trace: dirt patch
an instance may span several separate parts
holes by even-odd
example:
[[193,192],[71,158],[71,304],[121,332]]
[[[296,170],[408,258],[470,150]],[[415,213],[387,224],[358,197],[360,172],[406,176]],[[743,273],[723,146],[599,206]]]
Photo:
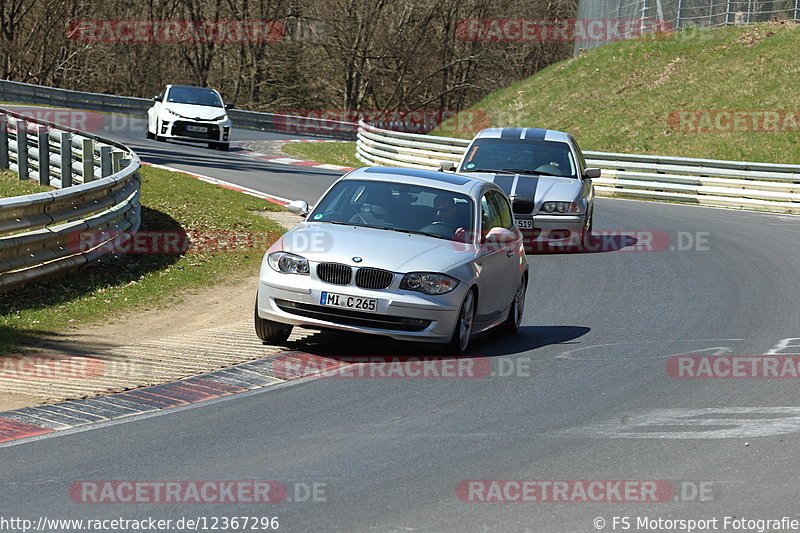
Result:
[[[173,338],[191,339],[191,332],[212,331],[228,324],[237,326],[230,331],[243,332],[242,324],[248,324],[252,329],[252,316],[258,280],[257,271],[250,277],[235,280],[210,288],[183,294],[174,305],[161,309],[132,312],[107,323],[65,330],[34,346],[27,346],[10,361],[6,361],[0,378],[0,411],[63,400],[67,397],[81,397],[98,394],[91,381],[76,379],[70,382],[70,376],[49,391],[47,381],[39,380],[14,379],[14,372],[28,361],[53,361],[44,365],[47,371],[55,372],[63,370],[65,365],[90,364],[124,363],[125,357],[118,355],[139,346]],[[164,361],[153,360],[154,367],[140,364],[125,367],[125,379],[112,378],[112,386],[122,389],[160,381],[161,376],[169,375],[153,368],[176,364],[165,357]],[[300,218],[281,211],[267,215],[286,227],[292,227]],[[248,355],[236,354],[228,364],[233,364]],[[250,346],[252,359],[263,355]],[[226,366],[224,360],[216,366]],[[45,380],[53,379],[51,375],[46,375]]]

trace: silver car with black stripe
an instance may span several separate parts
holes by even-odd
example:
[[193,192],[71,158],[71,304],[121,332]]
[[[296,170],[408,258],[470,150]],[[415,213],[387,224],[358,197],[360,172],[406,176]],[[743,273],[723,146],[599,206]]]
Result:
[[443,162],[441,168],[491,181],[500,186],[511,199],[515,219],[524,236],[526,252],[545,249],[583,247],[589,240],[594,212],[594,195],[592,179],[600,177],[600,168],[586,168],[585,159],[575,139],[568,133],[538,128],[504,127],[484,129],[475,136],[458,165],[452,162]]
[[498,326],[510,332],[518,330],[523,313],[528,276],[528,266],[521,234],[515,223],[508,198],[497,185],[481,179],[426,170],[372,167],[353,170],[334,183],[313,208],[302,201],[291,202],[289,209],[307,219],[288,232],[268,250],[262,262],[255,313],[255,330],[264,343],[283,342],[294,325],[366,333],[399,339],[449,344],[452,353],[465,351],[472,335]]

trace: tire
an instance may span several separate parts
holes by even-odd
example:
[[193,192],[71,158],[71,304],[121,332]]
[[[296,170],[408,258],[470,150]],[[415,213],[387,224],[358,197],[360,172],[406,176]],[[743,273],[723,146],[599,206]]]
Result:
[[593,226],[593,210],[588,213],[588,219],[584,225],[583,232],[582,230],[581,240],[578,246],[579,251],[587,251],[591,249],[591,237]]
[[216,145],[216,149],[220,151],[229,151],[230,147],[230,143],[217,143]]
[[501,327],[504,332],[511,334],[516,333],[519,329],[524,309],[527,286],[527,277],[523,275],[518,286],[515,290],[515,294],[510,308],[508,317]]
[[279,344],[285,342],[288,338],[292,330],[292,326],[283,324],[260,318],[258,314],[257,300],[256,302],[254,316],[255,328],[256,334],[263,344]]
[[155,134],[151,133],[148,128],[148,130],[146,132],[146,138],[149,139],[155,139]]
[[467,294],[462,304],[450,343],[447,345],[446,352],[453,355],[463,354],[468,348],[472,332],[476,302],[475,291],[471,290]]

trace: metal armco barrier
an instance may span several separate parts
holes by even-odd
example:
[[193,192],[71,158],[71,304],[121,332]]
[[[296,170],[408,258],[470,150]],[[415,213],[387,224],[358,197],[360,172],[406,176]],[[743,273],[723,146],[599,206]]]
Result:
[[[48,87],[5,80],[0,80],[0,100],[59,107],[117,113],[146,119],[148,109],[154,104],[153,100],[141,98],[118,96]],[[257,130],[273,131],[338,138],[346,140],[355,140],[357,127],[355,123],[300,116],[296,116],[248,111],[230,108],[227,113],[235,127]]]
[[[584,152],[588,166],[603,168],[602,177],[592,181],[599,196],[676,202],[709,206],[738,208],[785,213],[800,214],[800,165],[776,164],[598,152]],[[439,162],[446,160],[459,161],[470,141],[462,139],[403,133],[378,128],[362,122],[358,124],[357,157],[367,165],[385,165],[412,168],[438,169]]]
[[[0,198],[0,293],[37,279],[77,268],[113,251],[113,237],[120,232],[135,232],[140,224],[140,179],[137,172],[140,167],[139,157],[127,147],[111,140],[61,127],[6,110],[0,110],[0,169],[14,169],[21,179],[36,179],[40,184],[55,186],[60,189],[25,196]],[[81,232],[93,232],[92,248],[81,248],[80,237]]]

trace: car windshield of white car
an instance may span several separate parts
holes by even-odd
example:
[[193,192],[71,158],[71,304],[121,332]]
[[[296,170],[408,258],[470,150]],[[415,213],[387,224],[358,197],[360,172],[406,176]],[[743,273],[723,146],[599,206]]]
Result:
[[473,201],[469,196],[462,194],[430,187],[397,183],[366,180],[344,180],[336,184],[321,200],[307,219],[309,221],[367,227],[426,235],[443,239],[464,242],[473,231]]
[[215,92],[209,89],[193,87],[172,87],[167,96],[167,102],[197,105],[213,107],[223,107],[221,100]]
[[460,172],[494,172],[536,174],[547,176],[568,177],[577,178],[576,167],[570,148],[567,143],[542,140],[488,138],[477,140],[469,149]]

